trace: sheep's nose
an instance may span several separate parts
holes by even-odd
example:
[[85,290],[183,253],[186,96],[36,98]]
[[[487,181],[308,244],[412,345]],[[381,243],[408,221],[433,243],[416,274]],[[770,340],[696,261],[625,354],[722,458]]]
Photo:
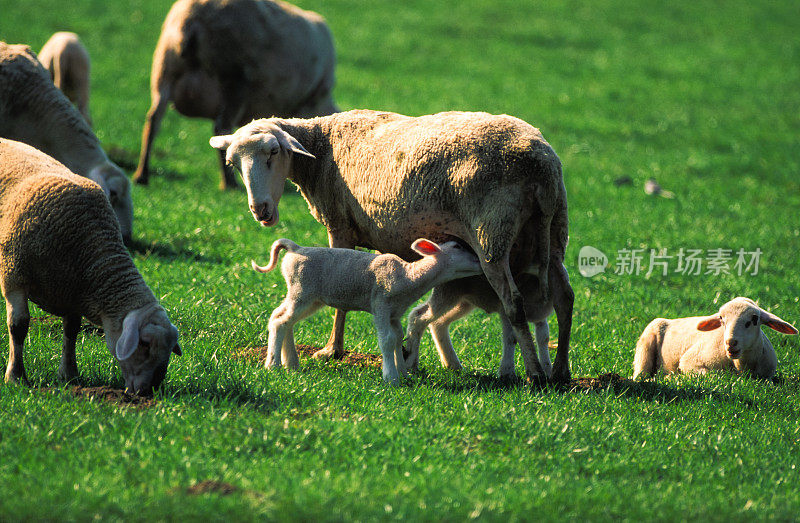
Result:
[[726,341],[726,344],[730,347],[736,347],[738,344],[738,340],[734,339],[730,339]]

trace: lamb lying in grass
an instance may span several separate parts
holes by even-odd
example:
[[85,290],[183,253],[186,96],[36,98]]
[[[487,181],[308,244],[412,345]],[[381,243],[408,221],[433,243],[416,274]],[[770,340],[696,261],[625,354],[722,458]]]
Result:
[[756,377],[768,379],[774,376],[777,366],[777,359],[773,346],[759,327],[763,324],[781,333],[793,335],[798,334],[798,330],[787,322],[764,310],[748,298],[738,297],[723,305],[716,314],[710,316],[673,319],[656,318],[646,327],[637,344],[634,362],[634,379],[651,376],[662,366],[667,373],[703,373],[714,370],[732,370],[738,373],[748,373]]
[[401,317],[410,306],[434,286],[455,279],[479,274],[483,271],[475,254],[454,241],[444,243],[440,246],[426,239],[417,239],[410,248],[423,257],[415,262],[406,262],[394,254],[377,254],[341,248],[301,247],[287,239],[279,239],[272,244],[269,266],[261,267],[251,261],[253,269],[259,272],[269,272],[276,267],[280,249],[288,250],[280,267],[288,288],[286,298],[272,313],[269,323],[268,353],[265,367],[272,368],[281,366],[281,352],[286,368],[298,368],[298,359],[293,337],[293,325],[325,305],[348,311],[365,311],[373,314],[383,361],[383,379],[395,385],[406,371],[402,351]]

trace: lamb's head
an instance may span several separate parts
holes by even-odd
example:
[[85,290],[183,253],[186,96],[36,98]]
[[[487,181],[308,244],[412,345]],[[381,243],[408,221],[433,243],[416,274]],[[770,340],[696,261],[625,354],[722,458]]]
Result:
[[433,257],[443,270],[440,279],[441,283],[455,279],[482,274],[482,268],[479,259],[473,251],[456,241],[448,241],[439,245],[432,241],[422,238],[415,241],[410,248],[422,256]]
[[226,151],[226,162],[240,172],[248,195],[249,208],[255,220],[265,226],[275,225],[278,220],[278,204],[283,191],[285,180],[289,175],[293,155],[297,154],[314,158],[298,141],[279,126],[279,120],[269,119],[261,119],[252,122],[240,128],[232,135],[215,136],[210,139],[210,145],[217,149]]
[[735,359],[741,357],[743,353],[753,347],[761,347],[759,342],[761,332],[759,326],[763,324],[779,332],[786,334],[799,334],[795,327],[776,316],[762,309],[752,300],[742,297],[738,297],[726,303],[720,308],[718,313],[701,319],[698,323],[697,329],[703,331],[710,331],[721,327],[724,328],[723,342],[730,358]]
[[109,161],[94,167],[86,176],[100,185],[110,202],[118,221],[124,241],[128,244],[132,239],[133,216],[133,207],[129,180],[121,168]]
[[128,312],[122,323],[122,330],[116,340],[107,338],[107,343],[118,360],[125,382],[126,392],[148,395],[161,384],[165,377],[171,353],[182,355],[178,340],[178,329],[170,322],[164,309],[159,304],[153,304]]

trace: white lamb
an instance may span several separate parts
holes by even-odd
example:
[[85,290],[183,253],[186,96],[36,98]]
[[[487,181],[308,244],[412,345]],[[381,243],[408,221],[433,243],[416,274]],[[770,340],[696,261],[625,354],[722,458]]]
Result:
[[64,93],[69,100],[74,103],[79,111],[91,127],[91,118],[89,112],[90,74],[90,60],[88,52],[79,39],[77,34],[70,32],[55,32],[38,53],[38,58],[44,67],[49,71],[55,86]]
[[738,297],[723,305],[716,314],[708,316],[669,319],[657,318],[646,327],[637,344],[634,360],[634,379],[651,376],[662,366],[667,373],[704,373],[715,370],[728,370],[740,373],[748,373],[756,377],[768,379],[774,376],[777,366],[776,354],[769,340],[759,327],[765,325],[781,333],[792,335],[799,334],[795,327],[774,315],[762,309],[749,298]]
[[62,92],[57,89],[50,78],[48,73],[27,45],[10,45],[0,41],[0,137],[23,142],[36,148],[65,165],[70,171],[88,178],[99,184],[110,201],[125,240],[131,240],[133,225],[133,207],[129,181],[124,172],[108,158],[95,134],[81,115]]
[[273,312],[269,322],[268,354],[265,366],[271,368],[280,366],[282,352],[286,368],[297,368],[298,362],[293,336],[293,325],[325,305],[348,311],[366,311],[373,315],[382,357],[383,379],[391,383],[398,383],[401,374],[406,374],[402,350],[401,317],[412,304],[433,287],[447,281],[481,273],[481,266],[475,254],[454,241],[440,245],[425,239],[417,239],[410,248],[423,257],[411,264],[392,254],[378,254],[339,248],[301,247],[288,239],[279,239],[272,244],[269,266],[261,267],[252,261],[253,270],[266,273],[276,267],[280,249],[288,250],[280,267],[288,288],[286,298]]

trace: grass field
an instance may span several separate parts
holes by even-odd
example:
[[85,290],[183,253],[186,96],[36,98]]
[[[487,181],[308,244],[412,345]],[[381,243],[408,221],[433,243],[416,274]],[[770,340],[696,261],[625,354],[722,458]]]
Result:
[[[56,381],[62,322],[34,309],[25,358],[32,387],[0,385],[0,519],[429,520],[608,520],[793,520],[800,511],[800,339],[768,331],[781,361],[775,384],[727,375],[668,378],[637,384],[621,379],[572,390],[499,383],[493,376],[500,361],[500,328],[497,319],[478,312],[454,326],[452,337],[466,369],[458,375],[441,369],[428,335],[421,346],[423,375],[405,387],[386,387],[377,368],[301,360],[301,372],[265,372],[253,357],[236,356],[267,343],[267,318],[284,294],[279,274],[259,275],[248,268],[251,257],[263,264],[271,241],[284,236],[303,244],[324,245],[327,237],[298,194],[288,190],[281,202],[281,223],[264,230],[248,215],[244,191],[219,192],[216,157],[208,144],[212,122],[185,119],[171,110],[155,143],[154,174],[149,188],[135,187],[134,261],[180,330],[184,357],[174,358],[164,386],[153,402],[134,405],[75,395]],[[630,378],[635,340],[652,317],[709,314],[734,295],[749,296],[788,321],[800,325],[800,88],[800,9],[795,1],[600,2],[303,0],[298,4],[326,15],[335,37],[338,55],[336,99],[342,108],[375,108],[417,115],[452,109],[511,113],[537,126],[562,158],[569,200],[571,241],[566,262],[576,294],[571,361],[575,377],[597,377],[611,372]],[[93,59],[91,108],[97,134],[114,159],[133,172],[144,115],[149,105],[149,63],[169,1],[0,0],[0,40],[40,47],[55,30],[79,32]],[[677,258],[669,259],[669,274],[647,276],[650,249],[702,250],[706,263],[714,249],[762,251],[758,273],[738,274],[731,259],[730,274],[679,274]],[[122,387],[122,378],[97,331],[87,329],[79,338],[78,363],[84,387]],[[347,349],[378,354],[370,316],[348,314]],[[321,346],[327,339],[332,317],[322,312],[297,326],[297,342]],[[587,279],[578,273],[578,251],[585,245],[604,251],[611,263],[605,273]],[[614,274],[626,251],[644,248],[641,274]],[[676,198],[649,197],[642,188],[653,177]]]

